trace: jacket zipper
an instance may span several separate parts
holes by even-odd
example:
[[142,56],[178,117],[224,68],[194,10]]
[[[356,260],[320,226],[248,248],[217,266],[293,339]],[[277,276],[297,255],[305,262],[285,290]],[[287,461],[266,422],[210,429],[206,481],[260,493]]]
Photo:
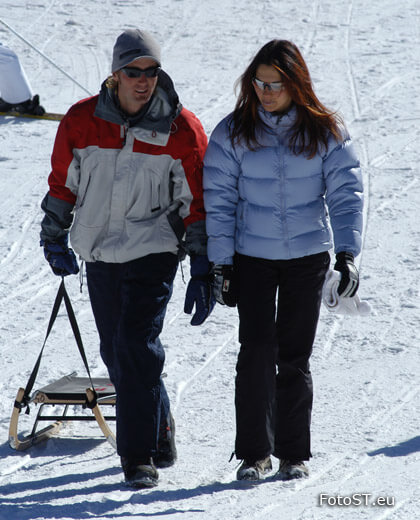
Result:
[[128,123],[123,123],[125,124],[121,125],[121,131],[120,136],[122,140],[122,147],[124,147],[126,145],[127,135],[129,127]]

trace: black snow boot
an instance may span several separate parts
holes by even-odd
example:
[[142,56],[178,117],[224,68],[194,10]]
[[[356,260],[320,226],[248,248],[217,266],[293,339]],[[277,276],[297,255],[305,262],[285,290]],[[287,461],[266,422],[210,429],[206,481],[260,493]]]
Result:
[[0,112],[8,112],[12,110],[13,109],[13,105],[5,101],[0,97]]
[[121,457],[121,463],[127,485],[136,489],[153,487],[157,486],[159,475],[157,470],[151,458],[142,459],[125,457]]
[[280,460],[280,466],[275,478],[282,480],[289,480],[296,479],[305,478],[309,476],[309,471],[307,467],[303,461]]
[[166,418],[162,418],[159,430],[158,443],[158,450],[154,460],[155,465],[159,468],[162,468],[172,466],[175,462],[177,458],[177,452],[175,442],[175,421],[170,411]]
[[265,458],[257,461],[252,461],[244,460],[241,465],[237,472],[237,480],[245,480],[256,481],[262,478],[262,476],[266,474],[272,470],[272,465],[270,456]]
[[35,95],[33,98],[19,104],[12,108],[17,112],[23,114],[43,115],[45,113],[45,109],[39,104],[39,95]]

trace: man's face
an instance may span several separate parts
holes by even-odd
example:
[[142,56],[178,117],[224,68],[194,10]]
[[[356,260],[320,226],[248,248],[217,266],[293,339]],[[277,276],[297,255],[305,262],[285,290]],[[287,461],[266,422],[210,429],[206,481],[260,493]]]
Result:
[[159,66],[152,58],[138,58],[130,63],[125,67],[113,73],[114,78],[118,84],[118,96],[122,109],[129,114],[133,115],[139,111],[151,98],[156,87],[158,79],[157,75],[150,77],[145,74],[141,74],[140,77],[129,77],[135,75],[136,71],[134,69],[146,71],[149,74],[156,72],[155,68]]

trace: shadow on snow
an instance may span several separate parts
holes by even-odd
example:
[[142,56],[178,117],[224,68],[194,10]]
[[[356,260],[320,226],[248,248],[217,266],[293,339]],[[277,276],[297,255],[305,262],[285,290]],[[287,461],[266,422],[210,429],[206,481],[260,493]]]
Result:
[[413,453],[420,452],[420,436],[416,436],[416,437],[400,443],[394,446],[389,446],[381,448],[377,450],[366,453],[370,456],[376,456],[382,454],[389,457],[400,457],[409,455]]
[[[110,467],[96,471],[77,473],[60,474],[56,476],[7,484],[0,486],[1,507],[0,512],[0,520],[31,520],[38,517],[46,518],[65,518],[81,520],[98,516],[102,518],[137,517],[156,517],[184,512],[202,513],[206,510],[189,507],[185,509],[173,508],[174,502],[192,499],[196,497],[229,491],[251,489],[264,483],[273,482],[270,478],[256,482],[242,482],[234,481],[226,483],[218,482],[198,486],[194,488],[133,490],[125,485],[120,466],[113,466],[116,455],[114,452],[102,458],[111,458]],[[67,462],[72,455],[80,455],[94,449],[104,439],[74,439],[52,438],[45,444],[36,445],[30,449],[30,461],[25,461],[22,465],[22,471],[33,463],[39,466],[35,459],[42,457],[47,457],[57,463],[59,458]],[[155,504],[160,502],[166,507],[170,502],[172,507],[153,512],[127,512],[115,513],[125,503],[129,506]],[[13,456],[18,464],[29,452],[14,452],[6,443],[0,446],[0,458]],[[164,472],[161,472],[162,484],[165,485]],[[102,478],[106,479],[105,484],[97,483]],[[58,505],[50,502],[67,502]],[[110,477],[116,479],[110,483]],[[51,463],[47,460],[45,466]],[[114,498],[112,493],[118,493]]]

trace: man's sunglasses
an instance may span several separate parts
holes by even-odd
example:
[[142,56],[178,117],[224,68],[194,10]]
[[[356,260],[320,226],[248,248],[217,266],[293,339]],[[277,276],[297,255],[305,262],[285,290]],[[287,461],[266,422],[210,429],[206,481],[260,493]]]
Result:
[[278,92],[284,89],[284,83],[280,81],[272,82],[264,82],[255,77],[253,79],[254,84],[260,89],[263,90],[267,87],[269,91],[276,91]]
[[147,77],[150,78],[158,76],[159,72],[161,71],[161,67],[157,66],[153,66],[155,67],[150,67],[145,69],[141,69],[136,67],[124,67],[121,69],[128,78],[132,79],[136,78],[140,78],[143,74]]

